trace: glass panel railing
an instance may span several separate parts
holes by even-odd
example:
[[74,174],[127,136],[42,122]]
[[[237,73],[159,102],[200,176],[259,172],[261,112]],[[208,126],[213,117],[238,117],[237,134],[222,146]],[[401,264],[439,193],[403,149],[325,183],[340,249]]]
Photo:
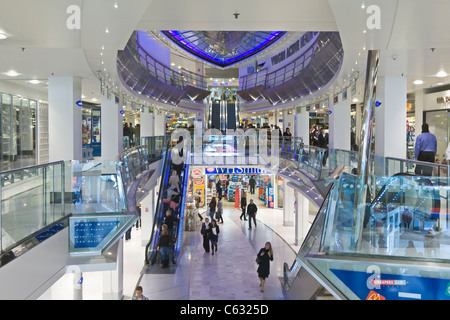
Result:
[[1,194],[1,214],[0,218],[1,224],[1,253],[13,247],[32,234],[62,218],[69,214],[65,210],[61,196],[63,188],[64,170],[64,162],[57,162],[44,165],[21,169],[0,173],[0,179],[8,182],[3,184],[0,190]]
[[[422,258],[442,260],[450,260],[450,253],[448,239],[449,232],[448,203],[447,199],[448,191],[448,178],[435,178],[407,175],[398,175],[391,177],[375,177],[376,197],[363,208],[362,213],[364,217],[355,215],[353,196],[358,185],[358,177],[348,174],[343,174],[340,179],[338,188],[335,194],[334,204],[329,207],[329,213],[324,244],[324,249],[330,254],[338,254],[370,256],[386,256],[413,260]],[[361,243],[358,247],[354,245],[353,240],[356,236],[355,225],[357,220],[363,218]]]

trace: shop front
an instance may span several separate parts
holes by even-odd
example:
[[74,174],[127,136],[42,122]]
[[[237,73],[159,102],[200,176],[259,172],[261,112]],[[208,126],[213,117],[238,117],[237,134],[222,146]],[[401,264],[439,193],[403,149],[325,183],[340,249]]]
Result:
[[205,208],[210,203],[213,197],[217,199],[220,193],[224,208],[240,208],[241,195],[245,192],[248,200],[252,198],[258,207],[271,208],[282,208],[282,203],[283,185],[282,178],[268,172],[262,169],[253,167],[199,167],[191,167],[190,178],[188,188],[188,196],[194,197],[199,196],[199,208]]
[[82,112],[82,144],[83,150],[92,150],[92,156],[97,157],[101,156],[101,109],[99,106],[91,105],[83,103]]

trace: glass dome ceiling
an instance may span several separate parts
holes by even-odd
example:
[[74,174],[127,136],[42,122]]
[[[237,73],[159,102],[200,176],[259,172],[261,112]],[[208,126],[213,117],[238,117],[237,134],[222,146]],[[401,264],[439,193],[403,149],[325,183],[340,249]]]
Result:
[[170,31],[160,31],[180,47],[201,59],[220,67],[225,68],[250,57],[260,52],[270,46],[286,34],[286,32],[278,31],[268,32],[264,31],[182,31],[168,30]]

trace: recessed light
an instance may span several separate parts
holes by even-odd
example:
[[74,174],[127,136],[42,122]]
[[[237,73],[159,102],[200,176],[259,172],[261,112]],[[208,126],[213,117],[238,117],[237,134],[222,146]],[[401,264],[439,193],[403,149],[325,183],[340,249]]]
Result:
[[413,84],[418,85],[425,83],[421,80],[415,80],[413,83]]
[[437,85],[444,85],[442,84],[444,83],[441,82],[437,83]]
[[117,2],[117,0],[114,4],[114,8],[116,8],[116,10],[119,6]]
[[446,77],[447,75],[448,74],[444,71],[443,70],[439,71],[436,75],[438,77]]
[[10,70],[4,74],[11,77],[15,77],[21,74],[19,73],[14,70]]
[[31,80],[29,81],[28,82],[28,83],[32,84],[36,84],[35,85],[40,83],[40,81],[38,80]]
[[105,31],[105,33],[107,33],[108,35],[109,31],[109,28],[107,27]]
[[0,40],[4,40],[8,38],[7,34],[6,34],[2,32],[0,32]]

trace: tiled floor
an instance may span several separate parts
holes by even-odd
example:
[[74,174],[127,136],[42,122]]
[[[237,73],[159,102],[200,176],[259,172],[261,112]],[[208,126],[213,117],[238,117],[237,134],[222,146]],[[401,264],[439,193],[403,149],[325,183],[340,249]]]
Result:
[[[171,266],[171,270],[155,273],[147,273],[142,269],[140,277],[136,283],[136,274],[137,264],[142,266],[142,259],[133,263],[134,257],[130,257],[129,252],[136,252],[136,247],[139,242],[139,231],[133,230],[132,239],[125,243],[124,250],[125,259],[124,272],[124,299],[130,299],[133,293],[134,287],[138,284],[144,288],[144,294],[152,300],[167,299],[206,300],[277,300],[284,299],[280,279],[283,274],[283,265],[286,261],[289,266],[294,260],[299,247],[293,246],[293,237],[294,227],[282,227],[282,210],[264,208],[259,205],[257,220],[258,226],[248,231],[248,221],[239,221],[240,211],[225,204],[224,213],[224,223],[219,225],[221,231],[219,237],[218,252],[213,255],[204,252],[199,224],[195,232],[185,232],[185,238],[181,255],[177,267]],[[257,252],[263,247],[266,241],[271,241],[274,251],[274,260],[271,264],[271,273],[265,284],[264,293],[260,292],[255,260]]]

